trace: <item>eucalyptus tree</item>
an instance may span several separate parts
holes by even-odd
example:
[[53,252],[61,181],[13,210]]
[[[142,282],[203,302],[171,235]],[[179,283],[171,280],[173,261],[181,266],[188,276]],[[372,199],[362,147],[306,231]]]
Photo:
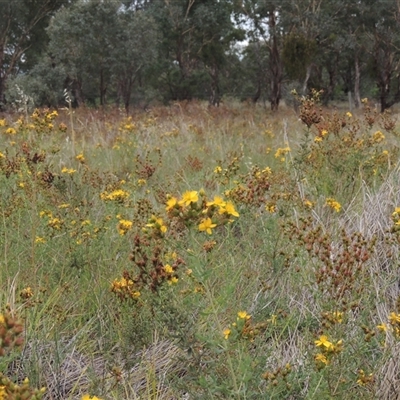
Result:
[[266,49],[268,52],[268,63],[267,80],[266,85],[268,89],[270,104],[273,111],[277,111],[282,95],[282,85],[284,77],[284,70],[282,56],[283,42],[285,33],[282,28],[280,22],[280,17],[286,3],[276,0],[243,0],[239,1],[235,1],[236,11],[235,15],[238,23],[243,23],[247,28],[247,33],[249,42],[262,42],[263,46],[259,46],[260,49]]
[[106,95],[111,79],[111,68],[118,27],[117,20],[117,15],[120,5],[114,1],[101,1],[91,0],[87,1],[80,1],[68,9],[61,9],[51,21],[48,31],[50,38],[50,42],[48,52],[56,65],[63,65],[66,72],[64,85],[71,91],[77,105],[82,104],[87,98],[92,99],[99,98],[101,105],[105,104]]
[[34,64],[34,59],[40,48],[46,45],[47,39],[45,32],[46,27],[50,18],[56,10],[70,2],[67,0],[2,0],[0,8],[0,104],[5,104],[5,94],[6,82],[8,78],[18,73],[21,69],[26,70]]
[[130,107],[132,92],[139,79],[151,65],[155,63],[158,55],[157,50],[157,44],[160,39],[157,27],[155,21],[147,10],[139,9],[128,9],[123,12],[118,12],[118,31],[114,45],[114,50],[111,64],[113,79],[116,83],[117,89],[117,103],[121,97],[127,113]]
[[228,54],[232,45],[237,39],[242,37],[242,31],[234,26],[231,18],[232,8],[231,2],[227,0],[216,1],[212,0],[177,0],[171,1],[155,0],[151,2],[151,9],[160,31],[162,38],[159,46],[161,57],[160,61],[161,77],[169,92],[169,98],[178,100],[208,96],[211,104],[218,104],[221,95],[220,78],[221,73],[227,65]]
[[396,103],[400,102],[400,5],[398,1],[370,0],[360,0],[359,5],[362,9],[362,22],[364,29],[365,35],[368,40],[368,45],[367,50],[370,56],[370,60],[369,67],[371,76],[376,83],[379,93],[380,106],[382,112],[389,108]]
[[213,105],[218,105],[221,97],[220,78],[221,73],[227,65],[227,56],[232,44],[239,40],[243,39],[244,35],[242,30],[234,26],[231,16],[233,10],[231,6],[230,2],[224,1],[201,0],[193,4],[189,14],[193,21],[194,30],[194,34],[197,46],[197,54],[208,74],[210,79],[209,92],[209,102]]

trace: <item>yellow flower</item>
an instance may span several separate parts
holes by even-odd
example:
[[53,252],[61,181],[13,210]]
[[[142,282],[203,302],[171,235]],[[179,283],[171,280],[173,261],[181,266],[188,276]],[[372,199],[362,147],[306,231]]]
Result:
[[170,266],[172,265],[166,264],[163,268],[166,273],[168,274],[172,274],[174,271],[172,267]]
[[322,140],[323,140],[321,136],[317,136],[314,138],[314,142],[322,142]]
[[343,322],[343,312],[338,311],[334,311],[333,313],[332,311],[332,317],[334,321],[334,322],[341,323]]
[[377,329],[383,332],[387,332],[388,328],[386,324],[385,323],[381,323],[383,324],[377,325]]
[[118,189],[111,192],[112,193],[105,192],[101,193],[100,196],[101,199],[107,201],[114,201],[121,202],[128,198],[129,197],[129,193],[121,189]]
[[347,117],[351,118],[352,117],[352,113],[351,112],[347,112],[346,115]]
[[6,126],[6,120],[4,119],[0,119],[0,127],[2,127]]
[[214,172],[214,173],[218,174],[222,172],[222,167],[219,166],[215,167]]
[[118,224],[118,231],[121,236],[125,235],[132,227],[133,223],[132,221],[121,219]]
[[313,202],[309,201],[311,200],[304,199],[303,203],[305,207],[310,208],[314,207],[313,206]]
[[284,156],[292,150],[288,147],[284,147],[286,148],[278,148],[275,154],[275,158],[280,158],[282,162],[283,161],[285,160]]
[[5,324],[5,318],[3,314],[0,314],[0,322],[1,326],[3,324]]
[[35,243],[46,243],[46,240],[42,237],[36,236],[35,241]]
[[138,185],[141,186],[145,185],[146,184],[146,180],[144,179],[138,179],[137,182]]
[[231,330],[229,328],[225,328],[223,332],[224,338],[226,340],[228,339],[231,333]]
[[329,341],[327,336],[325,335],[321,335],[319,339],[315,341],[315,345],[318,347],[324,347],[327,349],[331,349],[333,346],[333,344]]
[[81,153],[79,154],[75,157],[76,160],[82,163],[84,163],[85,159],[84,155]]
[[167,231],[167,227],[164,223],[162,218],[157,218],[157,217],[153,215],[150,220],[150,223],[146,224],[146,227],[149,227],[157,229],[161,231],[161,233],[165,233]]
[[237,314],[239,319],[242,319],[247,320],[251,318],[251,314],[250,316],[246,311],[239,311]]
[[400,314],[397,314],[393,312],[391,314],[390,312],[389,320],[392,325],[394,325],[400,323]]
[[361,368],[358,372],[358,377],[357,384],[361,385],[359,386],[364,386],[369,384],[373,382],[374,378],[372,373],[371,373],[368,375],[366,375],[364,371]]
[[102,400],[96,396],[91,396],[88,394],[86,394],[82,396],[81,400]]
[[178,204],[178,200],[174,197],[171,197],[171,198],[167,200],[166,205],[166,211],[170,211],[172,209]]
[[58,218],[54,217],[54,218],[49,219],[48,224],[48,226],[52,227],[53,229],[60,230],[63,223],[63,221]]
[[69,169],[67,167],[63,167],[61,171],[63,173],[72,174],[76,172],[76,170],[72,169],[73,168]]
[[329,362],[325,355],[321,353],[319,353],[315,355],[315,361],[318,361],[326,365],[329,363]]
[[374,143],[378,143],[382,142],[385,138],[384,134],[380,131],[378,131],[373,134],[372,139]]
[[221,196],[215,196],[213,201],[207,202],[206,205],[207,207],[214,206],[214,205],[220,207],[225,207],[226,203]]
[[26,299],[28,299],[32,297],[33,296],[33,292],[31,288],[32,287],[28,287],[23,289],[22,289],[20,293],[21,298]]
[[217,225],[212,223],[212,222],[211,218],[205,218],[207,219],[203,219],[199,225],[199,231],[206,231],[209,235],[212,234],[212,229],[216,227]]
[[326,205],[333,209],[337,212],[340,212],[341,208],[341,207],[340,203],[335,200],[336,199],[331,198],[327,198],[326,201]]
[[277,210],[277,208],[275,204],[266,204],[265,209],[267,211],[271,213],[275,213]]
[[16,134],[16,130],[15,129],[10,127],[10,128],[7,129],[5,133],[9,135],[14,135]]
[[187,191],[183,194],[182,199],[179,203],[180,205],[184,204],[184,205],[188,206],[192,203],[197,203],[198,199],[198,192],[196,191]]
[[172,277],[169,279],[168,278],[168,283],[169,285],[176,284],[178,282],[178,278],[174,276]]
[[232,216],[239,217],[239,213],[236,211],[234,206],[232,202],[228,201],[227,203],[226,201],[225,207],[220,207],[219,212],[221,214],[225,213]]

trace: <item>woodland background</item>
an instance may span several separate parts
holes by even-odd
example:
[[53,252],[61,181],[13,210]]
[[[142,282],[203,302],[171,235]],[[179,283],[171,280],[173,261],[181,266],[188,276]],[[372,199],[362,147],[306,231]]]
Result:
[[361,97],[374,99],[383,111],[400,101],[399,69],[400,63],[400,3],[395,0],[140,0],[133,1],[98,0],[2,0],[0,10],[0,101],[3,108],[19,101],[38,106],[55,107],[65,103],[64,94],[68,92],[75,106],[116,104],[128,110],[132,105],[145,108],[149,105],[194,99],[206,100],[217,106],[223,97],[269,103],[272,110],[277,110],[281,101],[293,102],[290,92],[295,88],[299,94],[308,94],[310,89],[323,90],[322,102],[350,100],[351,106],[360,107]]

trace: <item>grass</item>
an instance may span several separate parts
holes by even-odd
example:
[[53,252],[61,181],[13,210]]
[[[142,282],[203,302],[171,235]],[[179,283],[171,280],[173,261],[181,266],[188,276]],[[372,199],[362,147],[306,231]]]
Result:
[[[127,117],[115,110],[37,110],[27,118],[7,114],[0,121],[1,246],[0,297],[4,321],[0,320],[3,355],[0,394],[14,398],[25,389],[27,398],[172,399],[356,399],[393,399],[397,396],[400,335],[400,303],[398,277],[400,230],[400,194],[398,178],[398,128],[394,115],[379,115],[366,103],[358,113],[319,109],[316,96],[302,100],[299,114],[287,109],[274,116],[261,107],[232,103],[215,109],[196,102],[180,103]],[[46,387],[44,394],[34,390]]]

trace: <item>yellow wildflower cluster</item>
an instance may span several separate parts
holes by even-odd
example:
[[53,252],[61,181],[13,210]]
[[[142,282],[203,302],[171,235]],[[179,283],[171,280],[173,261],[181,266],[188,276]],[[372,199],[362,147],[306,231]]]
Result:
[[327,198],[326,201],[325,205],[331,208],[337,212],[340,212],[341,208],[341,204],[334,199],[332,198]]
[[55,217],[51,217],[48,221],[48,226],[56,230],[60,230],[62,226],[65,223],[59,218]]
[[378,324],[376,328],[380,331],[385,333],[391,331],[397,339],[400,339],[400,315],[399,313],[391,312],[388,317],[388,320],[389,324],[385,323]]
[[343,321],[343,312],[337,311],[334,311],[330,312],[326,312],[322,313],[322,317],[327,321],[332,324],[341,324]]
[[[237,212],[233,203],[225,200],[220,196],[216,195],[213,200],[207,201],[204,191],[188,191],[183,194],[181,199],[172,196],[167,200],[165,209],[171,218],[182,218],[186,223],[190,220],[196,220],[198,224],[198,230],[212,235],[212,229],[218,226],[217,221],[221,224],[227,220],[232,222],[231,217],[239,217],[239,213]],[[201,195],[201,204],[198,203]]]
[[76,171],[75,169],[71,168],[63,167],[61,171],[63,173],[69,174],[71,175],[75,173]]
[[178,277],[176,276],[174,268],[169,264],[165,264],[163,268],[165,273],[167,274],[167,281],[169,285],[174,284],[176,284],[178,281]]
[[373,135],[372,138],[372,142],[376,144],[381,143],[385,138],[384,134],[380,131],[376,131]]
[[140,293],[137,289],[133,280],[123,277],[120,279],[115,279],[112,284],[111,289],[111,291],[119,296],[121,300],[133,299],[135,300],[139,298],[140,297]]
[[365,373],[364,370],[360,369],[358,372],[358,375],[357,384],[361,386],[367,386],[373,384],[374,380],[374,376],[372,373],[368,374]]
[[45,132],[50,133],[54,127],[53,122],[58,115],[57,110],[51,111],[48,109],[41,110],[37,109],[32,113],[31,118],[33,123],[25,125],[27,128],[36,130],[38,132]]
[[244,311],[239,311],[237,314],[236,322],[232,323],[228,328],[224,329],[222,333],[225,340],[228,340],[231,334],[233,329],[236,337],[249,338],[249,334],[251,334],[251,339],[254,337],[251,327],[251,315]]
[[318,366],[321,367],[321,365],[328,365],[332,356],[339,353],[343,350],[343,340],[340,340],[335,343],[329,340],[328,336],[322,335],[314,342],[317,347],[320,348],[321,352],[316,354],[314,358]]
[[136,126],[132,121],[132,117],[130,116],[121,122],[119,129],[120,132],[127,133],[133,132],[136,128]]
[[100,198],[105,201],[111,201],[122,202],[126,200],[130,195],[128,192],[121,189],[117,189],[111,192],[103,192],[100,194]]
[[282,148],[278,148],[276,152],[275,153],[275,158],[280,159],[282,162],[285,161],[285,156],[291,151],[290,147],[286,146],[288,147]]
[[396,207],[394,212],[392,214],[392,220],[395,226],[400,226],[400,207]]
[[160,235],[162,235],[167,232],[168,229],[163,220],[163,219],[154,215],[152,215],[149,222],[146,225],[147,228],[152,228],[152,231]]
[[120,235],[123,236],[132,228],[133,222],[128,220],[122,219],[120,219],[118,223],[118,227],[117,228]]

